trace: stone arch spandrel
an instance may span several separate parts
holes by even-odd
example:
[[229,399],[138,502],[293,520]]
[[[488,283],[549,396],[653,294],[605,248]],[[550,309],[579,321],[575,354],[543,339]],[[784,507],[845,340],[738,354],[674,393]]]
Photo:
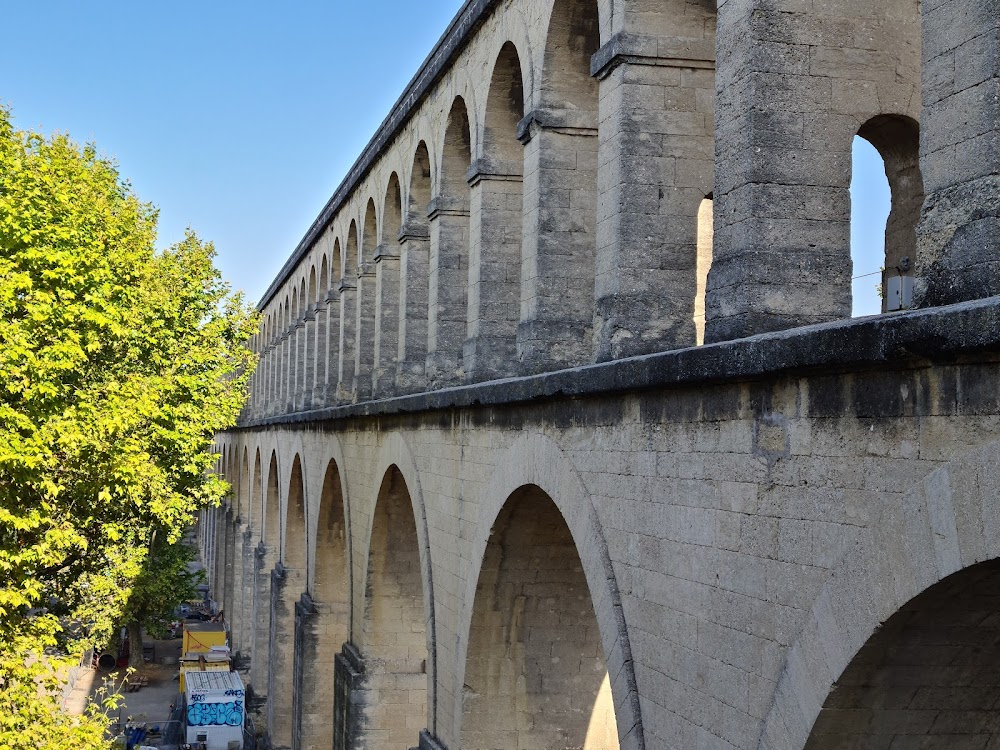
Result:
[[771,705],[766,714],[757,750],[802,750],[832,686],[877,629],[898,610],[933,585],[957,571],[1000,556],[1000,440],[969,452],[938,468],[914,484],[898,502],[889,502],[841,559],[816,598],[787,654]]
[[365,592],[372,531],[378,496],[383,478],[395,466],[404,480],[411,502],[419,549],[427,640],[428,712],[431,732],[436,734],[437,714],[437,677],[438,673],[436,643],[435,606],[430,536],[425,504],[421,488],[420,475],[413,452],[406,440],[398,433],[393,433],[383,442],[372,472],[371,499],[364,509],[364,528],[353,527],[358,537],[353,545],[355,553],[352,574],[357,576],[357,585],[352,589],[351,639],[356,642],[364,627]]
[[[459,616],[459,634],[455,670],[455,695],[461,696],[469,640],[467,635],[471,624],[480,569],[494,522],[512,494],[524,485],[535,485],[549,496],[562,515],[570,531],[583,567],[598,624],[613,696],[622,750],[645,748],[641,710],[627,625],[615,574],[599,517],[588,492],[571,460],[554,441],[538,432],[524,435],[504,452],[490,479],[477,490],[475,535],[470,544],[470,560],[474,561],[468,573]],[[453,719],[456,729],[461,725],[462,705],[458,700]]]

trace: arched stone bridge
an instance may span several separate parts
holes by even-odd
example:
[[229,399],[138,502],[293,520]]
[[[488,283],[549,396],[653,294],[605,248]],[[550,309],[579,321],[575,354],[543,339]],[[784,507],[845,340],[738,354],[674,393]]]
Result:
[[[1000,16],[995,0],[814,0],[469,0],[261,301],[260,363],[240,426],[216,440],[233,496],[201,519],[202,552],[274,746],[302,748],[726,748],[991,748],[1000,745],[1000,294]],[[850,143],[859,134],[882,153],[892,192],[883,281],[888,311],[902,288],[903,311],[851,320]]]

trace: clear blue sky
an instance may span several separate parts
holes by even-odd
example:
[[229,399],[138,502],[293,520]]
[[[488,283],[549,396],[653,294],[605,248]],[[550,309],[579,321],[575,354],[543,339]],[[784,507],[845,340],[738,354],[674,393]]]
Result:
[[[168,3],[56,0],[44,3],[8,3],[4,10],[5,35],[0,48],[0,100],[12,107],[18,127],[67,132],[79,141],[95,141],[102,152],[114,157],[141,197],[161,209],[160,245],[178,241],[188,225],[215,242],[223,275],[257,301],[462,4],[462,0],[305,0],[295,3],[174,0]],[[877,269],[888,198],[866,191],[857,195],[857,211],[876,209],[876,217],[855,222],[859,237],[880,247],[856,250],[856,274]],[[882,165],[870,159],[859,167],[877,175]],[[863,280],[860,291],[875,288],[876,278]],[[877,215],[884,202],[881,229]]]

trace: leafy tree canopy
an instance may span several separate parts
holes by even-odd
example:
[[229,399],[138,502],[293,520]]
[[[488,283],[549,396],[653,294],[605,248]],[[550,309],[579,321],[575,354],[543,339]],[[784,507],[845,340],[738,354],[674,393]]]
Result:
[[92,642],[101,644],[120,623],[157,531],[164,543],[176,542],[200,507],[219,502],[227,488],[213,473],[212,436],[236,423],[255,360],[245,344],[258,325],[256,316],[221,279],[213,263],[214,248],[191,233],[167,251],[155,250],[157,212],[139,199],[111,161],[61,135],[47,137],[13,128],[8,110],[0,112],[0,495],[0,748],[59,747],[68,721],[76,730],[66,747],[101,747],[100,721],[92,716],[68,720],[58,710],[59,697],[40,687],[61,667],[57,654]]

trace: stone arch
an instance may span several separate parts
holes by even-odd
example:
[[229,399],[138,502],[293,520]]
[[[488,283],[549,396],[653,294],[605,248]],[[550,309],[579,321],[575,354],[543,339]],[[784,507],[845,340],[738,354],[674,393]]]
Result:
[[519,135],[525,144],[524,195],[529,197],[525,205],[521,276],[521,315],[517,343],[520,366],[525,375],[575,365],[592,360],[597,232],[599,87],[590,73],[590,60],[600,46],[599,9],[596,0],[555,0],[548,22],[539,82],[538,107],[524,119]]
[[521,243],[523,228],[523,202],[524,148],[518,137],[518,126],[525,114],[525,89],[521,58],[513,42],[505,42],[497,56],[491,77],[484,120],[483,157],[472,167],[472,194],[468,310],[468,341],[464,349],[468,360],[464,364],[467,380],[483,380],[515,373],[517,327],[520,316]]
[[283,499],[283,522],[280,558],[285,567],[305,572],[307,543],[306,532],[306,478],[302,463],[303,451],[297,450],[293,455],[286,484],[287,490]]
[[[411,448],[400,434],[393,433],[384,441],[374,466],[373,476],[383,481],[377,490],[382,498],[385,481],[393,471],[406,490],[414,523],[418,549],[423,606],[423,621],[425,625],[427,662],[426,667],[427,711],[432,735],[437,731],[437,673],[436,622],[430,535],[418,469]],[[370,586],[368,565],[371,558],[372,535],[375,524],[378,500],[374,499],[368,507],[366,519],[368,534],[362,537],[361,548],[354,550],[354,587],[352,592],[351,639],[355,644],[363,644],[366,592]]]
[[383,203],[380,244],[393,245],[398,242],[398,234],[402,226],[402,195],[398,173],[394,170],[389,178]]
[[601,45],[600,10],[597,0],[555,0],[548,21],[540,85],[540,102],[543,107],[555,109],[589,112],[596,116],[599,96],[598,81],[592,77],[590,69],[591,59]]
[[260,447],[256,447],[254,454],[253,481],[251,493],[251,527],[259,541],[263,541],[264,525],[264,482],[262,472]]
[[277,554],[280,550],[281,545],[282,525],[279,462],[277,450],[272,448],[266,475],[267,479],[266,484],[264,514],[264,522],[262,532],[266,546],[273,548]]
[[376,313],[376,287],[375,256],[378,245],[378,215],[375,200],[370,197],[366,203],[360,247],[359,272],[357,276],[357,307],[355,357],[355,376],[352,386],[354,397],[359,400],[364,400],[371,395],[374,360],[374,348]]
[[297,608],[295,641],[294,680],[296,700],[293,706],[294,747],[332,747],[334,740],[334,728],[331,720],[335,697],[334,677],[336,657],[343,644],[349,640],[351,578],[350,573],[350,530],[346,491],[347,485],[340,468],[343,464],[342,452],[336,440],[332,457],[319,463],[323,473],[318,507],[310,506],[310,550],[306,592]]
[[355,378],[355,367],[357,356],[357,333],[358,311],[357,305],[358,291],[357,265],[359,253],[358,223],[352,219],[349,228],[346,243],[343,247],[343,271],[340,300],[340,314],[338,382],[337,397],[342,400],[353,400],[353,386]]
[[407,198],[406,223],[421,226],[426,226],[428,209],[432,196],[432,164],[426,140],[421,140],[414,149]]
[[250,493],[251,493],[250,478],[249,449],[245,444],[242,448],[242,458],[240,464],[240,485],[238,513],[241,522],[249,526],[252,521],[251,514],[252,510]]
[[400,392],[416,391],[423,385],[428,343],[428,314],[429,252],[430,240],[428,216],[433,191],[432,164],[427,142],[421,139],[414,150],[406,193],[404,198],[403,225],[400,235],[400,316],[397,347],[396,386]]
[[307,297],[309,306],[315,305],[317,301],[317,293],[318,289],[317,284],[317,273],[315,263],[310,268],[309,274],[308,293],[308,297]]
[[[571,461],[554,441],[541,434],[533,433],[524,435],[505,452],[498,462],[491,478],[478,489],[476,506],[479,510],[475,535],[469,553],[469,559],[480,561],[484,560],[494,524],[510,497],[522,487],[535,486],[550,499],[564,519],[580,559],[595,614],[615,708],[619,742],[622,748],[645,748],[643,723],[628,631],[616,578],[601,524],[589,493]],[[469,637],[481,569],[477,568],[468,578],[458,620],[460,636],[456,655],[454,696],[462,696],[469,645]],[[452,709],[456,728],[462,721],[462,701],[457,699]]]
[[394,170],[389,178],[383,202],[379,249],[376,259],[375,347],[372,386],[374,396],[379,397],[389,394],[394,390],[399,337],[400,285],[400,238],[402,231],[402,196],[398,174]]
[[441,153],[439,194],[433,201],[430,216],[430,273],[428,291],[428,335],[427,378],[434,387],[462,380],[462,356],[467,327],[467,301],[469,258],[470,194],[467,176],[472,160],[471,129],[469,112],[465,100],[460,96],[454,99],[447,121]]
[[[391,465],[383,475],[376,499],[368,543],[361,636],[361,649],[364,656],[365,689],[363,694],[352,700],[363,704],[366,717],[362,735],[387,736],[389,745],[405,746],[414,742],[416,730],[426,721],[428,708],[429,654],[423,603],[423,578],[420,566],[420,548],[411,494],[402,473],[396,465]],[[380,699],[385,690],[392,690],[400,699],[393,705],[387,705]]]
[[619,741],[607,667],[587,582],[570,530],[549,495],[533,484],[520,487],[508,498],[493,525],[480,571],[468,642],[462,701],[463,709],[461,747],[467,750],[485,750],[489,748],[572,747],[587,750],[619,750]]
[[253,656],[250,680],[256,692],[266,698],[270,689],[270,659],[272,635],[272,569],[279,559],[281,532],[281,514],[279,458],[276,448],[261,445],[258,449],[258,457],[264,455],[269,456],[261,485],[262,512],[261,541],[255,556],[254,599],[255,624],[253,635]]
[[[492,45],[487,58],[495,65],[507,44],[512,45],[516,51],[521,68],[525,111],[532,110],[536,106],[535,94],[537,89],[534,69],[535,59],[528,26],[522,13],[513,7],[505,11],[505,34],[492,37]],[[481,157],[486,151],[486,144],[484,136],[477,139],[480,149],[476,155]],[[484,114],[479,119],[480,126],[485,130],[486,124],[485,110],[481,110]],[[489,91],[485,101],[479,100],[488,108]],[[489,80],[483,81],[484,85],[491,85]]]
[[861,126],[857,135],[869,143],[877,150],[883,161],[891,195],[891,207],[885,229],[884,270],[882,277],[882,312],[909,307],[909,295],[901,293],[902,284],[912,284],[917,248],[916,230],[924,198],[924,190],[919,158],[920,125],[914,118],[904,115],[887,114],[873,117]]
[[953,574],[1000,557],[1000,514],[996,513],[997,489],[1000,485],[1000,442],[994,442],[958,457],[919,480],[903,496],[901,501],[885,504],[853,548],[838,562],[815,600],[795,641],[789,648],[780,678],[757,745],[760,750],[799,750],[805,746],[827,698],[842,676],[872,637],[891,617]]
[[330,282],[329,265],[327,253],[325,251],[321,257],[319,277],[318,276],[319,292],[322,300],[322,295],[329,291],[331,285]]
[[303,451],[294,452],[285,486],[284,511],[284,525],[279,562],[271,576],[270,608],[270,631],[267,710],[269,735],[273,745],[279,747],[292,746],[294,695],[294,658],[296,603],[305,588],[307,547],[306,530],[306,478],[302,461]]

